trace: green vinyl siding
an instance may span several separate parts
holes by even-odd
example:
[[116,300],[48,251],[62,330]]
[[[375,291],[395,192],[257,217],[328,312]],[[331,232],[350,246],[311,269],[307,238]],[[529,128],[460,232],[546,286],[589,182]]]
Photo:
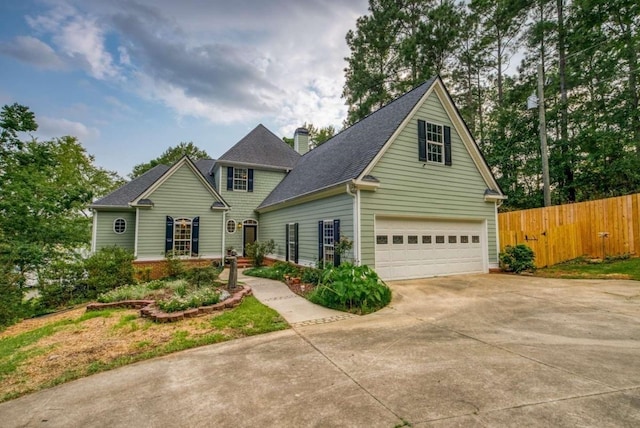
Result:
[[[135,229],[135,210],[129,210],[127,211],[99,211],[93,215],[97,215],[96,222],[96,250],[101,248],[115,245],[130,250],[134,251]],[[114,231],[114,221],[119,218],[125,219],[126,224],[126,228],[124,233],[119,234]]]
[[[260,221],[255,210],[260,203],[266,198],[281,180],[285,177],[285,173],[280,171],[270,171],[254,169],[253,192],[243,191],[231,191],[227,190],[227,167],[222,167],[217,170],[216,182],[219,183],[219,192],[225,201],[231,206],[231,210],[227,214],[227,220],[232,219],[237,223],[241,223],[249,219]],[[242,255],[243,235],[243,231],[240,229],[231,234],[226,232],[225,241],[225,247],[231,246]],[[263,241],[262,230],[262,226],[259,222],[258,227],[258,240]]]
[[[318,222],[322,220],[331,220],[340,219],[340,234],[354,241],[353,220],[353,197],[345,193],[318,200],[304,203],[261,214],[260,219],[261,235],[260,240],[266,240],[273,239],[276,244],[276,257],[284,260],[286,255],[286,238],[285,225],[291,223],[298,223],[299,253],[299,264],[304,265],[314,264],[318,258]],[[353,255],[349,253],[342,260],[352,259]]]
[[165,254],[165,243],[166,215],[175,218],[187,218],[200,217],[199,241],[199,257],[222,257],[222,242],[223,212],[219,210],[211,210],[211,206],[216,199],[205,186],[192,169],[185,163],[176,170],[170,177],[148,196],[154,203],[153,208],[139,208],[139,215],[138,248],[137,255],[138,259],[156,259],[163,258]]
[[[375,261],[374,223],[375,215],[394,216],[413,216],[427,218],[486,220],[487,228],[489,263],[497,263],[495,203],[484,202],[484,192],[487,186],[448,116],[437,95],[433,92],[425,101],[381,158],[370,173],[380,181],[380,186],[376,192],[361,191],[361,240],[362,262],[373,266]],[[418,134],[417,119],[451,127],[452,167],[418,160]]]

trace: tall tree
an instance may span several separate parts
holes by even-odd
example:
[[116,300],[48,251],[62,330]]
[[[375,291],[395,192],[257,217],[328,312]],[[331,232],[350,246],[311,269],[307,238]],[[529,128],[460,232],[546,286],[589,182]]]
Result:
[[8,271],[18,268],[22,279],[26,272],[36,270],[43,264],[68,252],[88,244],[90,240],[90,222],[85,211],[90,202],[110,191],[118,184],[117,174],[95,166],[93,160],[74,137],[66,137],[40,142],[34,139],[23,141],[18,138],[20,132],[37,130],[34,114],[25,107],[16,104],[3,107],[0,117],[1,131],[0,145],[4,151],[0,163],[0,262]]
[[128,176],[132,179],[138,177],[154,167],[158,165],[171,165],[187,154],[192,160],[207,159],[211,157],[205,151],[199,148],[192,142],[182,142],[174,147],[170,147],[158,157],[150,161],[135,165],[132,171]]
[[446,71],[445,66],[451,57],[459,40],[460,20],[460,10],[452,0],[370,0],[369,5],[370,14],[359,18],[356,23],[356,30],[347,32],[346,40],[351,52],[347,59],[346,78],[343,95],[349,108],[346,125],[354,123],[403,93],[438,73]]

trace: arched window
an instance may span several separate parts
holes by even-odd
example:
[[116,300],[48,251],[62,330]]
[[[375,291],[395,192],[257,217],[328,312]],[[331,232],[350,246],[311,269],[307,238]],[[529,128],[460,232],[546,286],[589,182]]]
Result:
[[121,234],[125,232],[126,230],[126,220],[122,218],[118,218],[114,220],[113,227],[113,231],[117,234]]
[[231,219],[229,219],[226,224],[226,231],[231,234],[235,232],[236,230],[236,224],[235,220]]

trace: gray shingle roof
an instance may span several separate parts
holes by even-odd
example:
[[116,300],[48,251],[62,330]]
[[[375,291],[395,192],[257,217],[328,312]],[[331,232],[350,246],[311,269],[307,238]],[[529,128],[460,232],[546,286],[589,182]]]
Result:
[[302,195],[310,193],[357,178],[370,163],[437,78],[432,78],[341,132],[323,144],[302,156],[296,166],[262,203],[258,208],[262,208],[283,202]]
[[139,196],[161,177],[169,168],[167,165],[158,165],[114,191],[103,198],[96,201],[90,207],[109,206],[118,206],[127,207],[130,202],[134,200]]
[[195,165],[202,174],[213,188],[216,189],[216,184],[214,180],[214,177],[210,174],[215,163],[215,159],[200,159],[195,162]]
[[225,153],[217,160],[221,163],[227,162],[276,167],[286,169],[292,169],[296,164],[300,156],[296,151],[261,124],[260,124]]

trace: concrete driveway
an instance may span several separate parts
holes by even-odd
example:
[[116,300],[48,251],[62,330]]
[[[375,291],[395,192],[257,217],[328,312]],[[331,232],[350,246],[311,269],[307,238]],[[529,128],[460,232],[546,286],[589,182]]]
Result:
[[114,370],[0,404],[0,426],[84,427],[89,426],[247,426],[392,427],[404,424],[416,427],[439,426],[640,426],[640,283],[629,281],[569,281],[498,275],[477,275],[391,283],[395,297],[390,307],[372,315],[294,329],[200,348]]

